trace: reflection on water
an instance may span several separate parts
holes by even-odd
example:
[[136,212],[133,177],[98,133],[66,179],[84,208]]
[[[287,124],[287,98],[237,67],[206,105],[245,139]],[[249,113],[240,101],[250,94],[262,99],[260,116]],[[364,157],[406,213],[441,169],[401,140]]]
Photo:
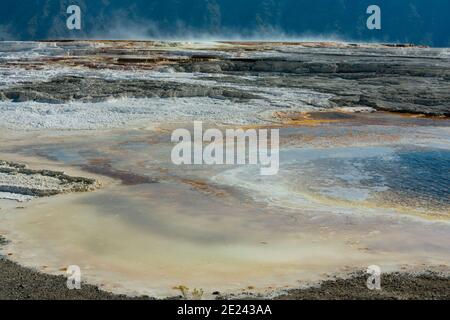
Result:
[[[204,289],[208,293],[218,290],[222,292],[237,292],[249,286],[264,288],[296,284],[298,279],[315,279],[318,273],[330,272],[347,263],[361,264],[368,259],[372,259],[370,254],[356,251],[341,241],[332,242],[325,231],[319,239],[306,224],[295,223],[287,216],[246,205],[241,205],[233,199],[215,199],[185,187],[170,183],[161,183],[128,187],[122,186],[114,187],[89,194],[58,196],[51,199],[38,199],[33,206],[15,212],[15,216],[2,221],[3,228],[20,230],[19,234],[13,235],[14,240],[8,250],[16,253],[13,258],[31,266],[50,266],[44,270],[56,272],[65,266],[75,264],[81,267],[84,279],[97,284],[105,284],[105,288],[121,292],[148,294],[152,296],[169,296],[179,294],[172,288],[181,284]],[[335,236],[334,241],[343,236]]]
[[300,208],[326,208],[330,210],[369,206],[390,207],[394,208],[398,207],[418,211],[424,214],[437,214],[450,217],[450,150],[405,146],[386,147],[329,148],[321,149],[289,149],[281,153],[282,168],[278,177],[259,177],[255,168],[243,167],[227,171],[215,177],[215,181],[246,189],[250,193],[256,191],[255,198],[283,207]]
[[[282,129],[281,137],[284,142],[280,155],[280,173],[275,176],[260,176],[258,166],[217,166],[177,167],[170,163],[171,145],[165,133],[134,130],[127,132],[107,132],[90,136],[53,137],[45,144],[28,137],[30,145],[6,149],[10,152],[28,156],[43,156],[54,161],[114,178],[115,183],[93,193],[67,195],[39,199],[25,204],[25,209],[17,210],[12,204],[2,204],[0,231],[13,240],[7,249],[19,262],[36,267],[46,266],[45,270],[53,273],[70,264],[77,264],[82,268],[85,279],[119,292],[138,292],[160,297],[179,294],[173,287],[181,284],[210,291],[236,292],[250,286],[263,290],[323,278],[325,273],[334,273],[375,264],[396,267],[403,264],[449,264],[450,226],[448,222],[450,205],[450,152],[448,127],[418,128],[379,125],[358,127],[358,134],[348,135],[356,130],[354,120],[350,126],[340,123],[327,124],[323,127]],[[398,137],[393,141],[385,138],[388,134]],[[419,215],[421,219],[409,219],[410,214]]]
[[377,161],[377,159],[369,159],[365,167],[367,171],[376,173],[381,172],[385,178],[385,185],[390,189],[386,195],[380,194],[381,199],[392,204],[395,200],[389,194],[397,195],[399,199],[403,199],[406,206],[412,208],[416,207],[424,211],[429,210],[433,211],[439,210],[450,215],[450,150],[422,148],[407,150],[401,150],[396,153],[396,157],[390,161]]

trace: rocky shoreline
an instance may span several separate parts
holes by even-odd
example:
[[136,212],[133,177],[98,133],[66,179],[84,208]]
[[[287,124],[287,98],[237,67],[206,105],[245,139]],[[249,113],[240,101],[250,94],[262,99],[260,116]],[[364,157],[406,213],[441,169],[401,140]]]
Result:
[[[390,273],[382,276],[382,291],[371,291],[367,289],[366,284],[367,275],[362,272],[352,274],[346,278],[339,278],[325,281],[317,286],[308,288],[290,290],[273,298],[275,300],[411,300],[450,300],[450,276],[433,272],[426,272],[414,274],[408,273]],[[148,296],[133,297],[124,295],[119,295],[104,291],[94,285],[82,284],[81,290],[69,290],[66,285],[66,277],[45,274],[32,269],[23,267],[5,258],[0,256],[0,300],[128,300],[155,300]],[[256,299],[267,300],[262,296],[249,293],[223,296],[215,292],[216,299]],[[184,299],[181,295],[170,299]],[[6,242],[0,237],[0,245]]]
[[291,290],[286,294],[275,298],[281,300],[380,300],[450,300],[450,276],[429,271],[425,271],[421,273],[397,273],[383,274],[382,279],[381,290],[369,291],[366,286],[367,275],[362,272],[356,273],[346,279],[341,278],[325,281],[319,286],[305,289]]
[[44,274],[34,270],[23,267],[5,258],[0,256],[0,300],[121,300],[130,298],[123,295],[116,295],[101,290],[97,287],[91,285],[83,284],[82,290],[69,290],[66,285],[67,279],[63,276],[56,276]]
[[[369,291],[366,286],[367,274],[361,271],[353,273],[344,278],[337,278],[324,281],[316,286],[306,288],[289,290],[274,297],[273,300],[450,300],[450,275],[429,271],[418,273],[389,273],[382,276],[382,290]],[[81,290],[69,290],[66,285],[67,278],[62,275],[57,276],[42,273],[32,269],[21,266],[0,255],[0,300],[104,300],[155,300],[148,296],[131,296],[114,294],[103,290],[93,285],[83,284]],[[219,292],[214,292],[215,299],[268,299],[260,295],[254,295],[248,292],[243,294],[222,296]],[[9,242],[0,236],[0,246]],[[183,296],[176,296],[169,299],[183,299]]]
[[99,187],[98,182],[94,179],[79,177],[73,177],[61,172],[46,170],[35,170],[27,168],[26,165],[13,162],[4,161],[0,160],[0,198],[22,201],[23,200],[28,200],[34,197],[44,197],[51,196],[63,193],[76,192],[83,192],[92,191]]

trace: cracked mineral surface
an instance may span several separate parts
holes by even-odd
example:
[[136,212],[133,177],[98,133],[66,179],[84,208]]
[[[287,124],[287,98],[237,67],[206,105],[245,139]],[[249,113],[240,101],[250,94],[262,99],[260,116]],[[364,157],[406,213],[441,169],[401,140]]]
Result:
[[33,170],[26,167],[25,165],[12,162],[0,161],[0,198],[7,199],[11,199],[20,201],[29,200],[35,197],[45,197],[63,193],[92,191],[96,189],[98,183],[93,179],[86,178],[69,176],[62,172],[47,170]]
[[2,114],[0,126],[34,129],[50,128],[71,129],[115,128],[146,120],[169,120],[180,121],[198,118],[226,123],[259,123],[272,121],[270,113],[275,111],[378,110],[438,116],[450,116],[450,50],[407,46],[372,45],[333,43],[182,43],[115,41],[66,41],[34,43],[0,43],[0,110]]
[[[376,263],[384,273],[433,271],[449,275],[450,222],[449,178],[450,149],[449,86],[450,50],[400,45],[329,43],[212,42],[98,41],[51,41],[47,42],[0,42],[0,158],[11,162],[0,161],[0,235],[8,240],[0,249],[11,260],[45,273],[63,276],[68,265],[77,264],[82,270],[83,280],[112,292],[161,298],[177,296],[180,285],[203,289],[207,298],[214,298],[213,292],[239,297],[242,292],[272,298],[289,289],[292,296],[302,296],[296,289],[330,279],[329,275],[341,277]],[[276,176],[261,176],[258,165],[175,165],[170,158],[174,145],[170,134],[181,127],[193,134],[192,121],[204,121],[204,129],[280,129],[280,170]],[[361,280],[358,276],[338,285],[344,297]],[[446,280],[431,280],[445,297]],[[29,169],[18,162],[49,170]],[[324,282],[324,290],[339,282]],[[74,176],[95,177],[98,182]],[[100,182],[102,187],[94,192],[74,192],[94,190]],[[28,200],[20,204],[5,199]],[[413,279],[412,292],[419,287]]]

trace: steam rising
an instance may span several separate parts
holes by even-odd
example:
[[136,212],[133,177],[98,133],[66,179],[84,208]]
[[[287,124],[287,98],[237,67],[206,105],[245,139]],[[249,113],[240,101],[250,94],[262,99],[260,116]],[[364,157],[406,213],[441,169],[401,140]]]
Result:
[[158,23],[150,20],[135,20],[131,21],[122,17],[117,17],[106,27],[98,26],[91,32],[86,34],[83,38],[90,39],[119,40],[159,40],[182,41],[198,41],[202,42],[215,41],[276,41],[289,42],[312,41],[350,41],[337,34],[315,34],[312,32],[305,32],[301,34],[297,34],[287,33],[280,28],[272,26],[261,27],[256,30],[225,27],[221,27],[220,30],[208,31],[202,30],[186,25],[183,21],[179,20],[174,23],[174,31],[163,30]]

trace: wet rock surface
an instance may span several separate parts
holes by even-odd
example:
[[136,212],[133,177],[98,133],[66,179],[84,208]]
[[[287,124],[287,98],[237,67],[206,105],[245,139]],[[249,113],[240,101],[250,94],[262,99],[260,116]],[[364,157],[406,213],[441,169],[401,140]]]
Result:
[[[40,70],[67,68],[78,71],[78,76],[56,73],[45,81],[23,81],[0,87],[0,101],[25,102],[29,101],[58,104],[72,101],[87,102],[99,102],[114,98],[177,98],[204,97],[232,100],[245,106],[245,102],[250,99],[262,99],[257,88],[268,90],[309,90],[316,93],[318,102],[310,105],[331,108],[368,107],[380,110],[442,116],[450,116],[450,49],[436,49],[408,46],[370,45],[335,43],[219,43],[198,45],[186,43],[99,41],[40,43],[41,55],[30,58],[28,52],[20,53],[17,58],[0,59],[0,66],[6,70],[21,68],[35,71],[38,76]],[[154,79],[133,78],[129,79],[93,77],[82,70],[109,70],[117,75],[121,72],[153,72]],[[185,75],[197,75],[196,81],[178,81],[177,77],[189,77]],[[277,103],[275,96],[271,102],[275,108]],[[330,96],[324,101],[324,94]]]
[[167,82],[152,80],[110,80],[95,78],[69,77],[60,77],[47,82],[30,84],[11,88],[0,91],[0,99],[5,100],[11,100],[15,102],[22,102],[31,101],[47,103],[63,103],[71,101],[92,102],[100,102],[115,98],[172,98],[195,97],[204,97],[224,99],[246,99],[257,98],[259,96],[235,89],[216,86],[211,87],[185,83]]
[[418,113],[450,116],[450,60],[436,58],[430,59],[412,55],[407,57],[397,58],[381,55],[372,57],[361,55],[356,50],[346,55],[339,56],[322,54],[304,54],[296,60],[283,60],[279,58],[245,59],[233,59],[228,61],[187,63],[180,67],[181,70],[206,72],[210,73],[217,69],[221,72],[233,74],[234,78],[222,79],[236,83],[240,82],[235,74],[259,75],[254,84],[260,86],[272,86],[296,89],[307,89],[334,95],[330,100],[333,106],[350,107],[371,107],[379,110],[401,112]]

